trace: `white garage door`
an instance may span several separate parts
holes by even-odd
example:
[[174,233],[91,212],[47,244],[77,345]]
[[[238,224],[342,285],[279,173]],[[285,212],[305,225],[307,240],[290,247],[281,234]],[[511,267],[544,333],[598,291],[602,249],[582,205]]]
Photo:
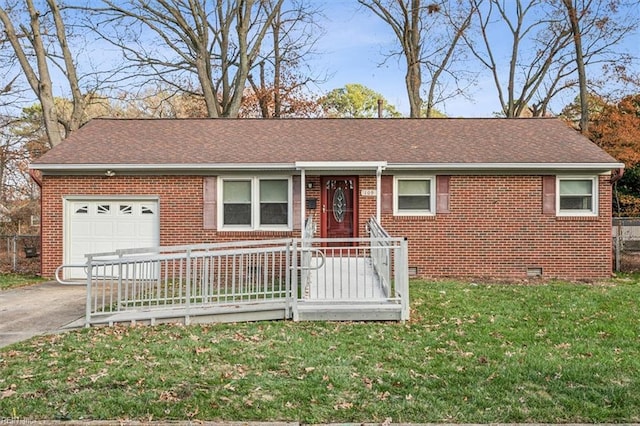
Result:
[[[92,253],[110,252],[118,249],[152,247],[159,245],[159,223],[158,204],[157,200],[77,200],[66,201],[65,264],[81,264],[86,262],[85,254]],[[85,278],[83,269],[73,268],[65,271],[67,277],[71,274],[73,278]]]

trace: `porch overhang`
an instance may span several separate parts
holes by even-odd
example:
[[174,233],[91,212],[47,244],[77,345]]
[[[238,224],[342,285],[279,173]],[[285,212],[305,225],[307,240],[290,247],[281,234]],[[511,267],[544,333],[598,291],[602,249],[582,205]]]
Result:
[[[300,171],[302,183],[300,192],[302,201],[306,199],[306,185],[304,185],[306,178],[306,172],[309,171],[320,173],[326,172],[330,173],[347,172],[375,172],[376,178],[376,220],[380,221],[381,217],[381,178],[382,172],[387,166],[387,161],[297,161],[295,164],[296,169]],[[306,216],[306,209],[304,201],[301,207],[301,223],[304,223]]]
[[388,166],[386,161],[298,161],[294,163],[297,170],[318,171],[329,171],[333,172],[340,171],[363,171],[367,170],[376,171],[384,169]]

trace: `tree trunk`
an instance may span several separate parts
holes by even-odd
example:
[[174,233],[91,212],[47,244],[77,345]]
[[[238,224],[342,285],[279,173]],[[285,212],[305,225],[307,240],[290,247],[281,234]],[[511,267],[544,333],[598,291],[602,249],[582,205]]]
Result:
[[408,44],[407,66],[408,66],[406,79],[410,106],[410,118],[419,118],[421,114],[422,101],[420,93],[422,82],[420,57],[421,53],[420,14],[421,0],[412,0],[411,5],[411,18],[409,27],[407,40]]
[[64,125],[66,132],[65,137],[68,137],[74,131],[80,128],[83,123],[83,117],[85,109],[86,101],[80,90],[76,68],[67,40],[65,26],[59,9],[57,3],[53,0],[46,0],[53,15],[56,30],[56,34],[64,60],[67,81],[68,81],[72,97],[72,111],[69,120],[62,120],[58,117],[59,121]]
[[563,0],[565,7],[566,7],[574,43],[576,58],[576,62],[578,74],[579,86],[580,105],[581,115],[579,125],[581,133],[586,134],[588,133],[589,116],[589,111],[587,87],[586,73],[583,54],[582,40],[577,12],[572,0]]
[[280,49],[280,38],[281,16],[279,12],[275,17],[272,25],[274,45],[274,70],[273,95],[274,103],[273,118],[280,118],[282,106],[281,95],[281,65],[282,61]]
[[4,8],[0,8],[0,19],[4,26],[6,36],[11,45],[31,88],[38,98],[41,104],[44,124],[50,146],[56,146],[64,139],[60,127],[52,90],[52,84],[48,68],[46,52],[41,36],[39,14],[35,9],[32,0],[26,0],[30,19],[31,32],[29,39],[36,56],[37,73],[31,65],[25,52],[20,42],[14,26],[8,14]]

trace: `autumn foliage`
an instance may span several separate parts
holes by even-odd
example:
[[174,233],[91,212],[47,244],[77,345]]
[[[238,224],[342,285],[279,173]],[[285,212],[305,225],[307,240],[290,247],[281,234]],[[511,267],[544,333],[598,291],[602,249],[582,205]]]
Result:
[[640,94],[625,97],[618,104],[604,104],[600,112],[592,113],[592,120],[589,126],[590,138],[614,157],[625,164],[626,168],[633,168],[640,163]]
[[617,159],[625,164],[625,173],[622,179],[617,184],[617,196],[614,202],[614,214],[621,216],[640,216],[640,94],[624,97],[619,103],[608,103],[602,102],[591,114],[591,120],[589,126],[589,138]]

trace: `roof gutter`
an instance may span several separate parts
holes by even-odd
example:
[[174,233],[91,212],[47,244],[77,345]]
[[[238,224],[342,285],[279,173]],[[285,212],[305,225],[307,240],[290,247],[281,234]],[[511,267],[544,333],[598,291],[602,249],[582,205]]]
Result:
[[86,172],[123,171],[204,171],[220,170],[225,171],[282,170],[366,170],[390,169],[395,170],[413,170],[486,171],[534,170],[538,171],[557,170],[598,170],[603,171],[624,169],[624,163],[389,163],[385,161],[299,161],[294,163],[231,163],[213,164],[209,163],[185,164],[46,164],[35,163],[29,166],[30,170],[65,172],[82,171]]
[[401,170],[483,170],[489,171],[494,170],[592,170],[611,170],[624,168],[623,163],[423,163],[421,164],[389,164],[388,169]]
[[164,170],[175,171],[198,170],[271,170],[294,169],[294,165],[290,163],[246,164],[235,164],[231,163],[225,164],[128,164],[36,164],[29,165],[30,169],[45,171],[90,171],[103,172],[104,170],[123,171],[141,171]]

